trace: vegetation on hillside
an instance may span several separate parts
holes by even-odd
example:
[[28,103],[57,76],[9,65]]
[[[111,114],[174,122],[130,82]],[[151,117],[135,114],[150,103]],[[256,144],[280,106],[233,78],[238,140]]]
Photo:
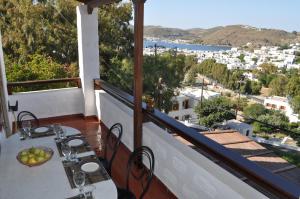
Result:
[[214,59],[209,59],[205,60],[201,63],[193,66],[188,72],[185,81],[187,84],[191,84],[195,83],[195,77],[198,73],[217,81],[217,83],[219,83],[228,88],[235,91],[239,90],[244,94],[259,94],[261,89],[261,84],[258,83],[253,81],[247,80],[244,79],[243,74],[246,71],[240,70],[229,70],[226,65],[217,63]]
[[284,46],[288,43],[292,42],[299,41],[299,35],[281,30],[269,29],[260,29],[248,26],[238,25],[232,25],[228,26],[220,27],[216,27],[209,29],[205,29],[197,28],[185,30],[179,29],[174,29],[156,26],[145,26],[145,35],[151,37],[157,37],[163,39],[184,39],[192,41],[196,43],[215,45],[243,46],[250,42],[251,42],[253,46],[272,45],[279,45]]
[[228,120],[236,118],[232,110],[234,107],[233,103],[227,98],[225,97],[217,97],[210,100],[204,100],[202,104],[200,103],[195,107],[195,111],[199,119],[199,124],[207,127],[211,127],[215,124],[222,123],[222,122]]
[[[2,36],[5,59],[8,81],[20,81],[50,79],[70,77],[74,77],[78,76],[78,58],[76,12],[77,1],[71,1],[60,0],[52,1],[41,1],[37,4],[33,4],[32,1],[6,0],[0,0],[0,28],[2,32]],[[106,78],[112,74],[116,73],[119,66],[119,61],[127,57],[133,57],[133,34],[128,24],[132,19],[132,7],[131,3],[123,3],[121,4],[113,4],[99,9],[99,24],[100,50],[101,74],[102,78]],[[34,87],[28,89],[33,90],[38,88]]]

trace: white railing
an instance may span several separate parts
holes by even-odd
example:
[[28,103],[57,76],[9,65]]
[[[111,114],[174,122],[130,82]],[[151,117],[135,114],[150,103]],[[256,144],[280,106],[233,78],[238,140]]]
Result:
[[[200,198],[212,198],[216,199],[220,198],[247,198],[252,199],[267,198],[265,196],[253,188],[219,166],[204,156],[177,140],[171,135],[153,123],[149,122],[143,125],[143,145],[149,146],[153,150],[155,157],[155,175],[179,198],[197,199]],[[131,150],[133,150],[133,111],[128,107],[104,91],[95,91],[96,96],[98,116],[105,125],[109,127],[118,122],[123,125],[123,133],[122,142]]]

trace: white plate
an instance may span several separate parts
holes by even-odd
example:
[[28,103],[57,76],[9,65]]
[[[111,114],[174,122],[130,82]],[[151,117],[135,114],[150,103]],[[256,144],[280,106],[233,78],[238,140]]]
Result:
[[38,133],[44,133],[50,130],[49,129],[48,127],[40,127],[33,130],[35,131],[33,132]]
[[99,164],[98,164],[94,162],[89,162],[87,163],[86,163],[81,166],[81,170],[85,172],[91,173],[97,171],[99,168]]
[[77,147],[83,144],[83,140],[79,139],[73,139],[69,141],[68,144],[70,147]]

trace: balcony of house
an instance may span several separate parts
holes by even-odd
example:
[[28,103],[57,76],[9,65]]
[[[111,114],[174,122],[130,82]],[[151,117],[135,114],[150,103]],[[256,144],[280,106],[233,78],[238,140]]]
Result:
[[[206,198],[272,198],[295,197],[299,190],[295,190],[299,185],[290,182],[268,171],[213,141],[219,139],[232,150],[242,150],[246,153],[250,152],[249,159],[254,158],[259,153],[266,155],[264,149],[260,148],[255,151],[251,149],[247,152],[245,148],[236,146],[234,142],[221,138],[232,132],[216,133],[199,133],[187,127],[157,110],[149,111],[144,103],[143,108],[143,115],[144,119],[142,144],[152,149],[155,157],[155,177],[145,198],[197,198],[201,197]],[[129,156],[134,149],[133,120],[133,97],[102,80],[96,79],[94,83],[95,110],[97,115],[90,117],[84,117],[84,99],[82,88],[68,88],[16,93],[8,96],[11,104],[18,100],[20,110],[27,110],[36,114],[40,121],[40,125],[51,125],[56,123],[77,129],[83,134],[98,156],[103,156],[105,141],[105,137],[108,132],[109,127],[116,123],[122,124],[123,130],[122,142],[112,166],[111,176],[116,185],[121,187],[125,185],[126,170],[125,166]],[[278,170],[282,164],[289,171],[284,162],[273,161],[272,166]],[[141,190],[136,184],[132,184],[131,189],[138,197]],[[246,143],[244,136],[236,135],[238,144]],[[20,85],[16,83],[12,84],[8,83],[10,89]],[[287,176],[299,175],[299,170],[297,172]],[[22,86],[30,85],[23,82]],[[217,134],[223,135],[216,138]],[[33,84],[39,85],[38,81]],[[288,184],[289,187],[282,188]],[[11,113],[12,122],[13,117]]]

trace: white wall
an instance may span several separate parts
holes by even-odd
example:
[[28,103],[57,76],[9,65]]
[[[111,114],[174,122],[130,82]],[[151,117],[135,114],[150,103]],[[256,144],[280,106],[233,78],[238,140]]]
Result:
[[[212,198],[217,199],[232,198],[236,199],[243,198],[255,199],[266,198],[266,197],[249,186],[205,157],[189,147],[176,140],[169,134],[151,122],[143,125],[143,145],[149,146],[153,150],[155,157],[155,174],[178,198],[187,199]],[[101,117],[102,122],[109,127],[118,122],[122,124],[124,129],[123,134],[122,141],[131,151],[133,148],[133,114],[132,110],[103,91],[96,91],[96,95],[98,95],[99,102],[97,107]]]
[[[39,118],[44,118],[76,114],[82,114],[84,110],[82,89],[78,88],[65,88],[61,89],[57,89],[41,91],[26,92],[14,94],[9,96],[9,100],[11,105],[15,105],[17,99],[19,103],[19,111],[29,111],[36,115]],[[10,118],[11,124],[14,119],[12,114],[10,114]]]

